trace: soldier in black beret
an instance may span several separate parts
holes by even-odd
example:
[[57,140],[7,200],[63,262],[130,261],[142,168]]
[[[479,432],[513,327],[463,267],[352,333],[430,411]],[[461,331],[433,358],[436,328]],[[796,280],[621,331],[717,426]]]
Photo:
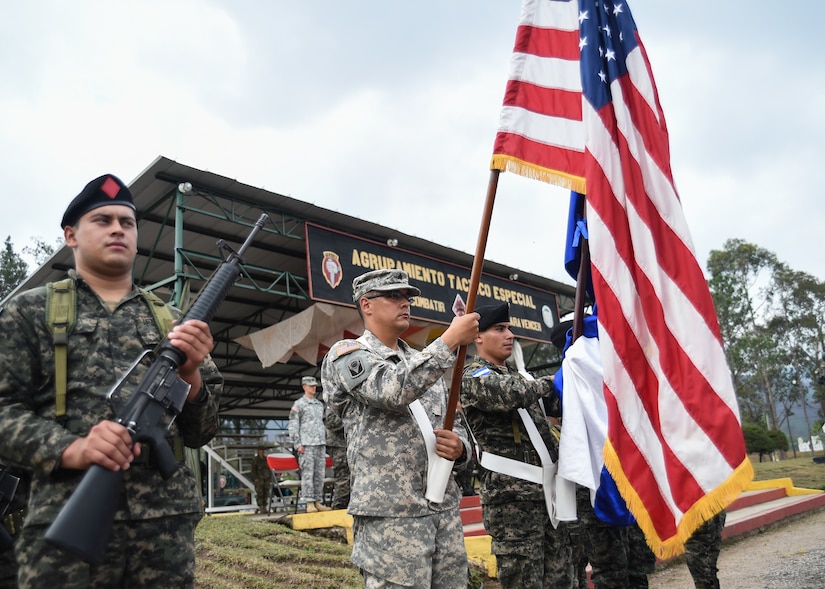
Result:
[[[169,322],[158,322],[162,301],[134,284],[133,267],[137,252],[138,230],[134,200],[128,188],[115,175],[105,174],[88,183],[68,206],[60,222],[66,244],[74,253],[74,267],[64,281],[19,293],[4,305],[0,317],[0,416],[0,455],[31,473],[32,478],[25,523],[15,544],[20,589],[48,587],[194,587],[195,561],[194,529],[203,514],[194,473],[184,466],[165,480],[158,469],[153,445],[133,443],[129,430],[117,420],[105,396],[142,353],[166,340],[186,356],[176,374],[190,386],[187,398],[176,420],[169,426],[168,439],[179,462],[185,459],[184,447],[197,448],[209,442],[219,427],[218,409],[223,380],[210,356],[214,341],[206,322],[193,320],[168,326],[182,314],[169,306],[162,309]],[[91,564],[45,541],[47,531],[91,465],[122,473],[123,484],[115,500],[118,506],[102,562]],[[71,307],[75,311],[71,329],[58,334],[52,311],[56,299],[58,310]],[[146,365],[136,365],[134,383],[146,373]]]
[[[544,403],[548,416],[560,417],[561,407],[550,376],[527,379],[509,361],[514,344],[509,305],[505,302],[479,306],[474,309],[480,315],[479,332],[474,341],[476,354],[464,369],[461,382],[461,404],[471,429],[475,434],[480,450],[482,467],[480,492],[485,528],[492,538],[491,550],[496,557],[499,582],[503,589],[537,589],[545,587],[574,587],[572,555],[567,527],[550,520],[546,500],[550,491],[535,481],[521,478],[526,470],[550,466],[548,458],[558,461],[558,444],[540,404]],[[484,455],[493,455],[494,462],[485,461]]]

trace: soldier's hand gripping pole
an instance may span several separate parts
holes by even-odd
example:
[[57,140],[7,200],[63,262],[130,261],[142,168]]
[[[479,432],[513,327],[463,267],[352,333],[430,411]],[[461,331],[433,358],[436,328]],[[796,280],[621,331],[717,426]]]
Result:
[[[149,443],[161,476],[166,479],[173,475],[179,466],[174,453],[165,439],[165,435],[174,418],[182,411],[190,386],[178,376],[178,369],[186,360],[186,356],[167,340],[160,347],[156,357],[147,369],[123,410],[118,412],[115,421],[125,426],[131,434],[132,442]],[[84,475],[80,483],[45,534],[45,538],[49,543],[74,554],[91,564],[99,564],[103,562],[123,483],[123,471],[111,471],[99,465],[92,465]],[[240,273],[243,256],[257,233],[268,219],[268,215],[262,214],[238,252],[231,251],[209,279],[192,306],[180,320],[180,324],[190,320],[210,321]],[[110,396],[117,393],[140,362],[142,355],[115,386]],[[164,423],[168,414],[168,424]]]

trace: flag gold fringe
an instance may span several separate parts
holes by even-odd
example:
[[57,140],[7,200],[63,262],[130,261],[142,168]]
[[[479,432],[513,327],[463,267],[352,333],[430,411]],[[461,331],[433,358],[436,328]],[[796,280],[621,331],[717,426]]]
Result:
[[608,438],[604,448],[605,465],[614,479],[621,494],[645,535],[648,544],[659,559],[667,559],[684,553],[684,545],[688,538],[705,522],[728,507],[748,486],[754,476],[753,466],[746,455],[743,460],[724,482],[708,493],[685,513],[678,524],[676,535],[669,538],[659,538],[650,516],[641,500],[622,470],[618,457]]
[[508,155],[500,154],[494,154],[491,161],[490,170],[508,171],[522,176],[576,191],[582,194],[586,194],[586,184],[584,178],[563,172],[542,167]]

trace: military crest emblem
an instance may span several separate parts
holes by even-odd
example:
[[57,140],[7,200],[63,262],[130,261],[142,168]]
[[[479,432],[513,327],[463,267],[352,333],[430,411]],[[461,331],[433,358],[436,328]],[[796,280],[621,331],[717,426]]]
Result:
[[335,252],[329,251],[324,251],[321,266],[322,273],[327,283],[334,289],[341,283],[343,276],[343,269],[338,256]]

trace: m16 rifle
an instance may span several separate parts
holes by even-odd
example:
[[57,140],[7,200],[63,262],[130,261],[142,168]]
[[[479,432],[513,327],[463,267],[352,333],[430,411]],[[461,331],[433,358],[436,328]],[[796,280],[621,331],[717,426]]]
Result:
[[[131,435],[132,442],[149,443],[162,478],[167,479],[177,471],[179,464],[164,436],[183,407],[191,386],[178,376],[178,369],[186,360],[185,355],[167,340],[160,347],[123,409],[116,408],[116,422],[125,426]],[[123,471],[111,471],[99,465],[92,465],[84,475],[80,483],[45,534],[45,538],[49,543],[74,554],[91,564],[102,564],[111,532],[123,481]],[[191,307],[180,320],[180,324],[190,320],[210,321],[240,274],[243,256],[257,233],[269,217],[264,213],[256,223],[243,245],[235,253],[219,242],[229,253],[210,278]],[[110,400],[118,398],[121,388],[147,353],[143,353],[109,393]]]

